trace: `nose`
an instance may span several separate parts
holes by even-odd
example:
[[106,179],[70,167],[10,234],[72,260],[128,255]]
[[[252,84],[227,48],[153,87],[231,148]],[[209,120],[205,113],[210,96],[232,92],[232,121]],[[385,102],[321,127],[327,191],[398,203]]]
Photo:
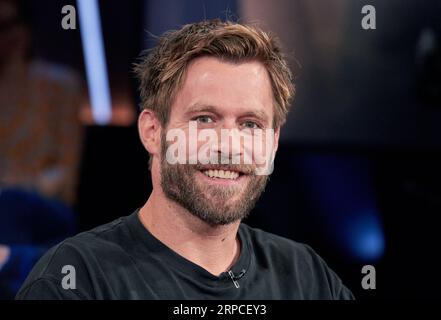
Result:
[[228,163],[239,164],[243,151],[243,149],[240,130],[235,125],[231,124],[225,124],[220,128],[220,132],[218,132],[218,143],[215,150],[220,158],[221,163],[226,164]]

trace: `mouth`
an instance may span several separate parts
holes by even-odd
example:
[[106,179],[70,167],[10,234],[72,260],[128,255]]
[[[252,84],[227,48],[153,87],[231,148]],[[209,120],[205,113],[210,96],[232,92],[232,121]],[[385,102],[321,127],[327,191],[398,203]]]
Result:
[[209,169],[211,170],[205,170],[201,171],[202,173],[211,178],[225,179],[234,180],[238,179],[241,174],[240,172],[228,170],[213,170]]
[[248,174],[242,171],[234,169],[220,168],[205,168],[197,171],[202,174],[206,181],[213,183],[220,183],[229,185],[238,183],[242,181]]

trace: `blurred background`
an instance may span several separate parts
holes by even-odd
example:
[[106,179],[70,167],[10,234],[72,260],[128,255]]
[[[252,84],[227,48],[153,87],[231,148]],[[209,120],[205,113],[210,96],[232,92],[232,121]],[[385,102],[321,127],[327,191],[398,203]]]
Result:
[[[250,225],[311,245],[359,299],[439,298],[440,281],[438,259],[438,216],[441,212],[441,4],[438,0],[411,1],[403,0],[343,0],[321,1],[295,0],[187,0],[77,1],[55,0],[38,1],[0,0],[0,299],[12,298],[33,265],[47,249],[69,236],[131,213],[143,204],[151,190],[147,153],[139,141],[136,125],[139,101],[131,66],[141,51],[155,45],[155,36],[186,23],[215,18],[255,23],[279,36],[295,76],[297,92],[288,121],[283,129],[275,167],[266,191],[247,221]],[[362,7],[368,3],[376,8],[376,30],[365,30],[361,27]],[[376,267],[376,290],[364,290],[361,285],[363,267],[367,263]],[[68,25],[76,24],[76,29],[63,29],[62,20],[70,11],[61,12],[67,4],[77,9]]]

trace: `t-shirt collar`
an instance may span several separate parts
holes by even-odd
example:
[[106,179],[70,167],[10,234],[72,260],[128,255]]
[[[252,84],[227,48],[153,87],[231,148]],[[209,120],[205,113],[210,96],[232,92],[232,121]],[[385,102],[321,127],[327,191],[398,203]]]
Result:
[[[154,236],[150,232],[141,222],[139,216],[139,208],[127,218],[127,223],[136,241],[140,241],[142,245],[138,247],[137,254],[154,254],[155,258],[159,259],[177,271],[185,273],[190,276],[196,277],[200,277],[201,281],[205,281],[210,284],[218,286],[224,283],[230,284],[231,276],[228,272],[224,272],[217,276],[212,274],[200,266],[180,255],[167,246]],[[230,270],[235,277],[244,278],[250,271],[251,265],[251,248],[250,240],[246,233],[242,224],[240,224],[238,231],[241,247],[240,256]]]

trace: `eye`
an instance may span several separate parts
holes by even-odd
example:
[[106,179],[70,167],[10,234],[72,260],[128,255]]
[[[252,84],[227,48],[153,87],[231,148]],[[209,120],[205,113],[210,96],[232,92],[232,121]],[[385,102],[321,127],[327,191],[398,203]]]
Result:
[[260,128],[259,124],[255,123],[257,122],[251,121],[246,121],[243,123],[243,127],[247,129],[255,129]]
[[206,115],[201,115],[203,116],[198,116],[192,119],[193,120],[197,121],[199,123],[210,123],[214,122],[212,118],[211,117]]

